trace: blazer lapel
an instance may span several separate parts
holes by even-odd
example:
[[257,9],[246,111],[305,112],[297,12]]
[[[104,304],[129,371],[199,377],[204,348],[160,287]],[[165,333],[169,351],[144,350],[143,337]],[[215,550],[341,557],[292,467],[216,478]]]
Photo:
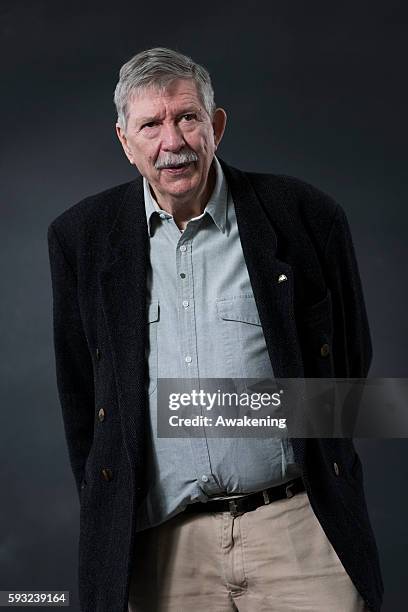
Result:
[[[219,158],[230,187],[235,206],[238,228],[242,247],[267,346],[273,369],[276,378],[295,378],[303,375],[302,359],[297,336],[293,299],[294,301],[293,271],[291,265],[277,258],[276,253],[278,245],[277,235],[273,226],[245,173],[228,165]],[[272,203],[269,208],[279,216],[279,224],[291,223],[290,218],[284,219],[286,208],[282,206],[277,193],[271,192]]]
[[146,302],[146,283],[148,250],[149,246],[144,201],[142,176],[130,183],[108,237],[107,252],[99,274],[99,282],[103,309],[109,336],[118,395],[118,399],[122,420],[126,425],[123,430],[131,460],[135,460],[143,451],[142,445],[146,437],[144,433],[146,425],[145,364]]

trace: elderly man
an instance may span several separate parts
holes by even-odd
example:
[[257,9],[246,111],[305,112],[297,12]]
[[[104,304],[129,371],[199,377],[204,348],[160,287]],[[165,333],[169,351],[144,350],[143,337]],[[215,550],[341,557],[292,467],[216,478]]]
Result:
[[226,126],[226,110],[216,107],[209,72],[190,58],[167,48],[152,48],[133,56],[121,69],[114,97],[118,116],[116,131],[128,160],[141,173],[133,180],[82,200],[58,216],[49,226],[48,234],[54,301],[54,336],[57,379],[69,454],[80,499],[79,589],[82,612],[201,611],[340,611],[380,610],[383,588],[377,550],[364,498],[361,462],[350,439],[249,438],[179,437],[168,438],[157,436],[158,379],[229,377],[233,378],[366,377],[373,354],[360,278],[347,219],[341,206],[313,185],[287,175],[252,173],[236,169],[215,155]]

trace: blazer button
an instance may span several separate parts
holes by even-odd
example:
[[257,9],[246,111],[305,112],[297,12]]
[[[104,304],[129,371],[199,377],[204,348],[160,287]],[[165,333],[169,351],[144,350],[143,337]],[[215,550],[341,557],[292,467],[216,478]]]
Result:
[[329,344],[326,343],[321,346],[320,351],[321,356],[324,357],[328,356],[330,352],[330,349]]
[[82,489],[82,490],[86,488],[87,484],[86,480],[82,480],[80,488]]
[[111,469],[109,468],[103,468],[101,471],[102,477],[103,477],[105,481],[111,481],[113,477],[113,473]]
[[96,358],[99,362],[101,355],[101,353],[99,348],[97,346],[96,351]]
[[105,412],[103,408],[101,408],[98,413],[98,418],[100,422],[104,421],[105,417]]
[[333,462],[333,468],[336,475],[337,476],[338,476],[340,471],[337,462]]

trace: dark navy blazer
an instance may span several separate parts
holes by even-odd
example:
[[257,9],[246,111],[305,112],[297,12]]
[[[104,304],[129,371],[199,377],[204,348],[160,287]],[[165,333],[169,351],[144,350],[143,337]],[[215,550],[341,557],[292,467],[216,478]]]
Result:
[[[142,176],[84,199],[55,218],[47,230],[53,290],[54,336],[57,383],[70,460],[80,499],[79,590],[82,612],[126,612],[131,571],[137,559],[137,537],[134,530],[135,510],[146,489],[144,464],[148,422],[146,388],[146,278],[148,243]],[[367,377],[372,357],[372,346],[359,273],[349,226],[343,208],[329,196],[308,183],[292,176],[244,172],[219,159],[232,192],[242,246],[274,373],[277,378],[318,377]],[[321,525],[369,609],[380,611],[383,589],[378,553],[366,506],[361,462],[351,439],[292,439],[296,462],[300,463],[310,503]],[[277,282],[281,273],[287,276],[287,282]]]

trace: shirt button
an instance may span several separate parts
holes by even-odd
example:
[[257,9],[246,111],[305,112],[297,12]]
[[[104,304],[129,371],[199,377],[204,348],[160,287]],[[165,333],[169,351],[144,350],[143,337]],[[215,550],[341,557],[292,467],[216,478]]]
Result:
[[333,464],[333,468],[336,475],[337,476],[338,476],[340,471],[337,462],[334,462]]
[[204,482],[208,482],[209,478],[207,477],[209,476],[203,475],[202,474],[201,479]]
[[183,252],[184,252],[188,249],[187,248],[185,245],[181,245],[180,247],[180,251]]
[[105,418],[105,412],[103,408],[101,408],[98,413],[98,418],[101,423]]
[[185,278],[186,274],[185,276],[185,273],[180,273],[180,277],[183,278]]
[[185,357],[185,361],[188,363],[191,363],[192,359],[192,357],[188,355]]
[[184,300],[182,303],[185,308],[187,308],[189,304],[188,300]]

